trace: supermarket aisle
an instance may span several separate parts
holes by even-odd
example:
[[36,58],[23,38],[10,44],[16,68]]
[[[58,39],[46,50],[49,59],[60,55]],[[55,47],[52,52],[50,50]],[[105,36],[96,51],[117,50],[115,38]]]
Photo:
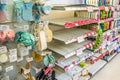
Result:
[[112,79],[116,80],[120,80],[120,54],[119,54],[111,61],[99,72],[90,80],[114,80]]

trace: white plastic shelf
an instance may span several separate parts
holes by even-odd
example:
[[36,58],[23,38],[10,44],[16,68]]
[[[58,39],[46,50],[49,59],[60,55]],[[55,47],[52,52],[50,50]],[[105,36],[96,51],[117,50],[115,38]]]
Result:
[[90,41],[87,41],[89,40],[79,43],[73,43],[66,45],[64,43],[56,41],[57,40],[53,40],[52,42],[48,44],[48,49],[52,50],[52,51],[61,55],[66,58],[68,58],[76,54],[80,54],[76,52],[79,52],[77,51],[82,49],[83,50],[90,47],[94,45],[94,42]]
[[107,62],[103,60],[100,60],[98,61],[94,64],[92,66],[88,71],[91,75],[92,76],[93,76],[101,69],[107,64]]
[[94,55],[95,54],[90,51],[86,50],[83,52],[84,53],[78,56],[73,56],[67,59],[66,59],[62,57],[63,58],[58,58],[58,62],[57,60],[58,63],[55,64],[57,65],[66,71],[67,71],[75,66],[86,59],[89,58],[89,57]]
[[62,41],[66,44],[72,43],[78,41],[80,37],[84,40],[85,37],[92,36],[96,34],[96,32],[90,30],[77,28],[74,28],[70,29],[66,29],[54,32],[53,35],[54,33],[53,38],[57,40]]

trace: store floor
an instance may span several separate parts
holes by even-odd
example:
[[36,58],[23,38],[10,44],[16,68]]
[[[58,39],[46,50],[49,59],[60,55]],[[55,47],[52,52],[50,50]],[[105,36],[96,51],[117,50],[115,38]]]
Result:
[[112,59],[114,60],[112,60],[101,70],[90,80],[120,80],[120,54],[119,54]]

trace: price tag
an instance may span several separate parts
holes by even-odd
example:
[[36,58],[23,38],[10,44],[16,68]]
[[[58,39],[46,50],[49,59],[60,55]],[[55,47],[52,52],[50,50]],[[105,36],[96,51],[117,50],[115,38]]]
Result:
[[9,51],[10,55],[15,54],[17,54],[17,49],[10,49]]
[[34,60],[32,59],[34,58],[30,57],[25,59],[27,60],[25,61],[30,62]]
[[93,12],[94,11],[92,6],[88,6],[90,7],[87,7],[88,12]]
[[24,25],[24,29],[25,31],[29,30],[29,25]]
[[0,53],[7,53],[7,49],[6,46],[2,46],[1,48],[0,46]]
[[32,46],[28,46],[27,49],[30,50],[32,49]]
[[9,61],[12,62],[18,61],[17,60],[17,54],[10,54],[9,57]]
[[24,74],[26,74],[30,73],[30,69],[24,69]]
[[17,59],[17,62],[19,62],[23,60],[23,57],[21,57]]
[[109,8],[107,7],[105,7],[105,11],[109,11]]
[[29,50],[28,49],[23,47],[24,48],[20,48],[19,51],[19,53],[21,57],[29,55]]
[[10,71],[13,70],[13,66],[10,66],[5,69],[7,73],[8,72]]
[[83,54],[83,48],[79,49],[78,49],[76,53],[77,53],[77,56]]
[[1,30],[6,30],[10,29],[10,26],[8,25],[1,25],[1,29],[0,27]]
[[78,42],[79,43],[85,41],[84,36],[81,36],[77,38]]

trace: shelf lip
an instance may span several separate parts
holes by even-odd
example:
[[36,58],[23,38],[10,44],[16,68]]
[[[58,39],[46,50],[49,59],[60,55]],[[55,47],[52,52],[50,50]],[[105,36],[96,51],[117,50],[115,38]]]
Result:
[[114,18],[106,18],[108,19],[101,20],[97,23],[102,23],[114,20]]
[[65,20],[65,18],[53,20],[54,21],[50,21],[51,24],[63,26],[68,29],[71,28],[79,26],[88,25],[89,24],[98,23],[98,20],[94,18],[90,19],[84,19],[86,20],[81,19],[78,17],[72,17],[70,18],[66,18]]
[[[94,31],[83,29],[66,29],[68,30],[63,30],[55,32],[54,33],[53,38],[60,41],[65,42],[63,43],[68,44],[78,41],[80,37],[83,39],[86,37],[95,35],[97,33]],[[64,34],[64,32],[65,32],[65,33]],[[64,35],[64,36],[63,37],[63,35]],[[84,41],[85,41],[85,40],[84,39]]]
[[[55,64],[62,68],[66,71],[67,71],[73,67],[77,65],[81,62],[88,58],[89,57],[93,55],[94,55],[94,53],[89,51],[85,51],[84,53],[79,56],[73,56],[74,58],[73,60],[72,57],[68,59],[71,59],[71,61],[69,65],[63,65],[59,63],[57,63]],[[75,59],[75,57],[76,57],[76,58]],[[85,59],[85,57],[86,57],[86,58]]]
[[63,56],[65,58],[69,58],[70,57],[78,54],[77,51],[78,50],[82,50],[80,49],[85,50],[87,48],[88,48],[94,45],[94,42],[92,41],[87,41],[89,40],[79,43],[74,43],[66,45],[64,43],[60,42],[58,44],[58,42],[54,40],[54,41],[49,44],[48,45],[48,49]]

